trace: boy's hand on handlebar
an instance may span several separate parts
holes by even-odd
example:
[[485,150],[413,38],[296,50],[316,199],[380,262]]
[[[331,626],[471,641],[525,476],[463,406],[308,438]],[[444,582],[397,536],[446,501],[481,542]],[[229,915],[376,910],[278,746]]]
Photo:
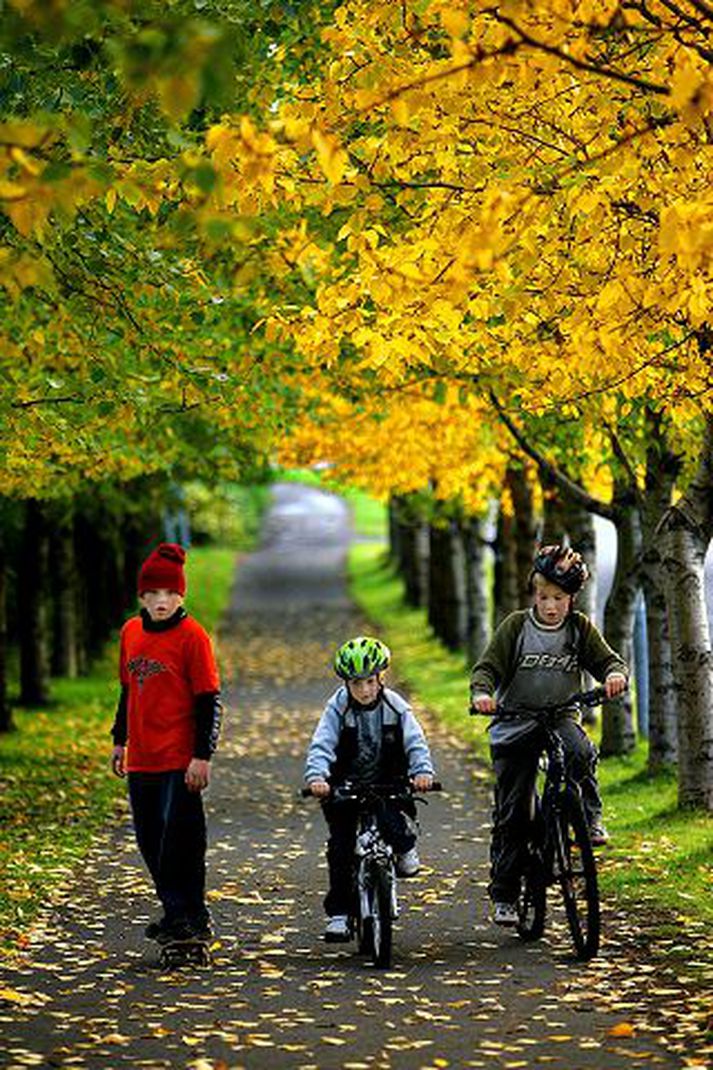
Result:
[[316,780],[309,783],[308,787],[312,795],[318,798],[325,798],[330,794],[331,790],[330,784],[326,781],[322,780]]
[[471,713],[478,714],[495,714],[497,706],[496,700],[493,696],[481,694],[471,697]]
[[433,777],[429,774],[419,774],[414,776],[412,780],[413,789],[418,792],[426,792],[430,791],[433,785]]
[[620,673],[613,673],[606,678],[604,684],[605,694],[609,700],[623,693],[628,688],[628,682],[625,676]]

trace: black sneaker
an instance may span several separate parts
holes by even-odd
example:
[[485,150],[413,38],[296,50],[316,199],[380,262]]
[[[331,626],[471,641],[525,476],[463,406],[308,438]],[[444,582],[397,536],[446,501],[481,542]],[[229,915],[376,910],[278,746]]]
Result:
[[187,923],[192,935],[198,940],[208,942],[211,938],[213,933],[210,916],[204,915],[198,918],[191,918]]
[[158,941],[166,928],[167,924],[165,915],[159,919],[151,922],[145,927],[144,933],[147,939]]
[[178,918],[170,921],[166,921],[160,928],[154,939],[161,945],[171,944],[175,942],[181,942],[188,941],[194,937],[193,929],[185,918]]

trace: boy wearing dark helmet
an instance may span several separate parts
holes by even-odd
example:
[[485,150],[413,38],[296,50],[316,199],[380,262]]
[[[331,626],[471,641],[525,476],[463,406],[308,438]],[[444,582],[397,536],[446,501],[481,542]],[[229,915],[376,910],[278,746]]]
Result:
[[[349,940],[350,877],[356,837],[356,810],[346,805],[335,806],[330,799],[333,788],[347,780],[362,784],[388,784],[410,778],[416,791],[428,791],[432,785],[434,772],[430,752],[421,727],[406,701],[396,692],[384,686],[384,674],[390,662],[390,650],[380,640],[366,636],[359,636],[344,643],[336,652],[334,668],[343,683],[328,701],[310,742],[305,765],[305,782],[314,796],[320,799],[330,833],[327,849],[329,888],[324,904],[328,919],[324,938],[334,943]],[[385,802],[381,832],[397,853],[397,872],[402,876],[414,876],[419,867],[414,825],[402,811]]]
[[[497,705],[506,708],[549,706],[565,702],[580,688],[583,671],[602,682],[610,699],[627,689],[628,668],[617,653],[610,648],[589,617],[573,608],[574,599],[588,578],[588,570],[580,555],[566,546],[554,545],[542,547],[535,556],[530,580],[534,606],[511,614],[502,622],[471,673],[471,713],[494,714]],[[497,925],[517,924],[517,903],[531,796],[536,776],[540,751],[535,720],[526,716],[492,722],[489,728],[491,754],[496,778],[494,816],[491,844],[491,879],[489,889]],[[580,725],[580,710],[574,705],[562,713],[557,728],[564,742],[566,761],[580,784],[594,845],[606,843],[607,835],[601,822],[601,801],[595,775],[596,749]]]

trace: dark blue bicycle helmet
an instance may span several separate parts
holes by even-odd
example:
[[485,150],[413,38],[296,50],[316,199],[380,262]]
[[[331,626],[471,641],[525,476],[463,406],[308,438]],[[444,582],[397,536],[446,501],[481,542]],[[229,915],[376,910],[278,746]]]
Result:
[[534,559],[530,580],[536,573],[558,586],[568,594],[575,595],[581,590],[589,577],[589,569],[580,554],[569,547],[559,544],[541,546]]

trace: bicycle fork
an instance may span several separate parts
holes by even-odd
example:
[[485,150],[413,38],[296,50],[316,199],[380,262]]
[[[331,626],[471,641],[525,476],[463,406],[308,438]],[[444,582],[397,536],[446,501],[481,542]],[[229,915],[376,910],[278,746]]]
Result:
[[357,887],[361,918],[374,918],[375,895],[375,883],[379,879],[387,883],[389,895],[390,913],[392,918],[398,917],[398,903],[397,898],[393,848],[385,843],[376,826],[368,826],[357,836],[356,853],[360,859],[357,876]]

